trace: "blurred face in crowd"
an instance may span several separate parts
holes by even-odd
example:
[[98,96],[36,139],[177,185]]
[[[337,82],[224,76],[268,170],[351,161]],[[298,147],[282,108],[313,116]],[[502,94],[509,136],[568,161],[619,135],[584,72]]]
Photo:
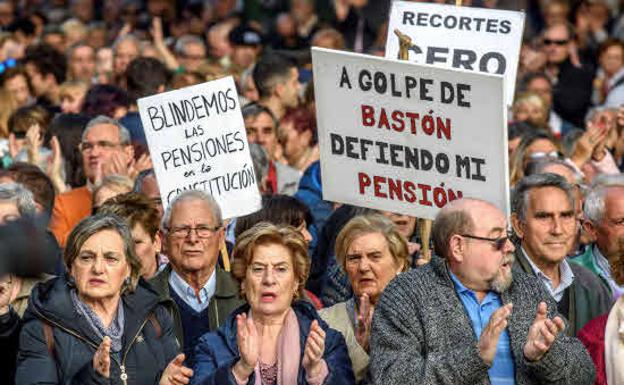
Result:
[[186,70],[191,71],[196,71],[199,67],[206,59],[206,50],[203,44],[200,44],[193,42],[186,44],[184,48],[184,53],[179,59],[180,63]]
[[[486,292],[490,290],[500,293],[506,290],[513,280],[511,271],[514,260],[513,252],[515,248],[509,239],[502,240],[507,237],[507,223],[503,214],[498,208],[483,202],[470,202],[470,207],[466,207],[472,219],[473,229],[470,234],[456,234],[451,237],[449,248],[450,254],[450,266],[452,271],[464,285],[470,289],[481,292]],[[501,240],[500,242],[470,238],[465,235]]]
[[298,79],[299,75],[297,68],[293,67],[290,72],[290,75],[285,83],[281,89],[280,99],[285,107],[289,107],[293,108],[299,106],[299,94],[301,86]]
[[129,63],[133,60],[139,56],[139,48],[135,41],[128,39],[123,41],[118,44],[114,53],[114,58],[113,67],[115,75],[122,75],[125,71]]
[[15,201],[7,200],[0,200],[0,225],[4,225],[8,223],[16,220],[20,218],[21,216]]
[[279,140],[283,147],[284,155],[291,165],[294,165],[309,148],[310,150],[311,135],[311,131],[298,132],[294,126],[294,122],[291,120],[281,124],[279,132],[280,137]]
[[74,279],[79,297],[88,304],[99,301],[119,297],[125,280],[130,274],[130,267],[126,260],[124,240],[115,230],[106,229],[96,233],[85,241],[70,268],[70,274]]
[[541,104],[530,100],[526,100],[520,103],[519,103],[514,106],[514,121],[526,121],[541,127],[545,125],[547,121],[547,115],[545,110]]
[[140,193],[144,195],[151,200],[155,205],[159,213],[159,218],[162,218],[163,214],[163,210],[162,201],[157,181],[155,175],[147,175],[143,180]]
[[15,15],[14,12],[14,8],[11,1],[0,1],[0,26],[6,27],[10,25],[14,20]]
[[61,101],[61,109],[63,113],[69,113],[78,114],[81,112],[84,100],[87,90],[82,87],[72,87],[66,89],[66,91],[62,93],[60,97]]
[[569,56],[570,43],[571,43],[568,31],[565,25],[558,24],[547,29],[543,37],[543,49],[547,57],[548,64],[559,64],[565,61]]
[[276,31],[280,36],[285,37],[292,37],[296,35],[296,26],[294,18],[290,14],[286,13],[282,13],[277,17],[276,24]]
[[207,34],[207,41],[210,53],[211,56],[217,59],[219,59],[229,55],[232,51],[232,47],[228,39],[228,35],[232,28],[232,26],[228,24],[224,23],[220,23],[210,28]]
[[532,92],[540,96],[545,102],[547,107],[550,108],[552,104],[552,88],[551,84],[547,79],[540,77],[536,77],[530,81],[527,85],[527,91]]
[[64,52],[65,50],[65,40],[64,36],[60,33],[47,33],[43,38],[44,43],[49,45],[55,49],[60,52]]
[[98,168],[102,167],[106,164],[112,161],[113,156],[120,156],[124,162],[128,162],[132,156],[132,146],[121,144],[121,139],[118,127],[111,124],[105,123],[91,127],[87,133],[81,145],[81,151],[85,176],[92,182],[94,181]]
[[30,91],[26,77],[23,75],[19,74],[7,80],[6,80],[4,85],[6,89],[10,92],[19,107],[25,106],[30,100],[32,96]]
[[296,280],[292,254],[284,245],[268,243],[255,246],[252,258],[248,266],[242,285],[247,301],[250,305],[253,312],[265,316],[280,316],[289,309],[298,286],[298,281]]
[[565,4],[558,2],[552,2],[547,4],[544,13],[544,17],[546,26],[552,26],[561,23],[567,22],[568,12],[569,14],[569,7]]
[[69,71],[72,79],[82,80],[90,83],[95,73],[96,66],[95,57],[95,52],[93,48],[85,44],[74,49],[69,61]]
[[156,257],[161,249],[161,241],[160,234],[157,233],[152,237],[139,222],[132,229],[132,235],[135,245],[135,251],[141,262],[142,269],[141,270],[141,275],[146,279],[151,278],[156,272],[158,268]]
[[72,7],[72,14],[78,19],[84,23],[90,22],[93,18],[93,13],[94,7],[93,0],[74,0]]
[[553,157],[557,155],[558,149],[554,143],[550,140],[545,138],[541,138],[535,140],[526,148],[523,161],[523,168],[533,159],[548,157]]
[[166,252],[172,265],[179,274],[187,274],[212,272],[216,265],[220,246],[224,238],[224,231],[223,227],[216,228],[221,224],[216,223],[209,206],[202,200],[189,198],[176,203],[172,210],[170,221],[166,230],[165,241]]
[[255,116],[251,116],[244,120],[247,133],[247,138],[250,143],[256,143],[262,146],[267,152],[270,158],[273,159],[278,145],[275,123],[271,116],[267,112],[262,112]]
[[314,15],[314,1],[310,0],[291,0],[291,13],[297,23],[301,23],[305,22]]
[[383,211],[382,214],[391,220],[394,224],[398,232],[405,237],[406,241],[410,239],[414,233],[416,229],[416,222],[417,218],[415,217],[402,214]]
[[600,55],[599,59],[600,65],[605,72],[608,78],[612,76],[624,66],[624,50],[623,46],[619,45],[613,45],[608,48]]
[[624,187],[609,187],[606,191],[604,198],[605,207],[604,208],[604,214],[601,222],[597,224],[587,223],[586,227],[595,238],[600,251],[609,261],[622,260],[624,257]]
[[25,66],[26,74],[27,72],[30,82],[30,83],[36,96],[46,95],[56,84],[55,77],[51,74],[42,74],[34,64],[28,61]]
[[232,48],[232,52],[231,57],[232,61],[237,67],[245,69],[249,67],[256,62],[258,55],[260,51],[260,46],[240,45],[233,45]]
[[540,187],[531,189],[528,194],[528,202],[524,221],[520,220],[518,216],[514,213],[514,228],[518,236],[522,241],[522,245],[528,255],[538,267],[556,265],[560,263],[570,252],[576,235],[577,225],[575,209],[564,191],[555,187]]
[[401,263],[395,258],[391,254],[387,240],[382,233],[368,233],[356,237],[349,245],[345,258],[345,270],[349,277],[354,293],[358,298],[366,293],[374,305],[388,283],[401,271],[403,267]]

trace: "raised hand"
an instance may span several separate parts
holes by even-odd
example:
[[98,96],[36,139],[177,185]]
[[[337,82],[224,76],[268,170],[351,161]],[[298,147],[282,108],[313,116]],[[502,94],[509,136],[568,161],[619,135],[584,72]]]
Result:
[[62,158],[59,140],[56,136],[53,136],[50,141],[50,146],[52,151],[52,155],[48,158],[48,162],[46,172],[49,177],[53,183],[57,193],[63,193],[66,189],[65,181],[63,179],[61,175],[62,163]]
[[236,316],[237,328],[237,342],[240,354],[240,359],[234,367],[234,371],[238,378],[245,379],[249,377],[254,370],[259,358],[260,350],[260,336],[259,336],[255,325],[251,319],[247,318],[247,315],[243,313]]
[[111,340],[109,336],[105,336],[102,341],[95,353],[93,359],[93,366],[96,372],[102,376],[106,378],[110,378],[110,365],[111,361],[110,356]]
[[178,354],[168,365],[163,372],[163,373],[159,382],[159,385],[178,385],[182,384],[185,385],[189,383],[191,378],[193,375],[193,370],[184,366],[183,363],[185,358],[185,354]]
[[153,168],[153,165],[149,154],[145,153],[140,156],[138,160],[132,159],[128,167],[128,171],[127,172],[129,177],[134,180],[140,172],[148,169]]
[[356,339],[358,343],[365,351],[369,352],[369,342],[372,318],[374,307],[371,305],[370,300],[367,294],[363,294],[360,298],[359,305],[359,311],[357,317],[358,322],[355,332]]
[[587,124],[587,129],[583,135],[577,140],[574,152],[570,157],[573,162],[580,168],[591,158],[595,147],[605,140],[609,130],[590,121]]
[[312,378],[317,376],[322,368],[321,365],[325,347],[325,333],[320,326],[317,320],[314,320],[311,325],[309,334],[306,342],[302,364],[306,372],[307,377]]
[[510,303],[499,308],[492,314],[488,323],[482,332],[478,344],[480,356],[486,364],[491,365],[495,356],[498,342],[501,334],[507,326],[509,317],[511,313],[513,305]]
[[38,166],[39,164],[39,151],[43,141],[39,124],[34,124],[29,127],[26,133],[26,143],[29,163]]
[[530,328],[524,348],[524,356],[529,361],[539,361],[545,353],[549,350],[559,333],[565,329],[565,322],[558,316],[551,320],[547,315],[547,306],[545,302],[541,302],[539,303],[536,316]]

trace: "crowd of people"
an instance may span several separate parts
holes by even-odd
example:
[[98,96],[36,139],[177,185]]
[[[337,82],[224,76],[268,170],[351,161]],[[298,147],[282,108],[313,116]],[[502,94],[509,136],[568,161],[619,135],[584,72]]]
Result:
[[[162,385],[421,384],[624,384],[624,174],[624,4],[614,0],[463,0],[463,6],[526,11],[514,102],[509,111],[508,142],[511,215],[476,196],[454,200],[441,209],[433,223],[415,217],[323,200],[310,47],[314,46],[384,56],[390,0],[135,0],[115,1],[81,0],[0,1],[0,384],[158,384]],[[262,205],[256,213],[224,219],[218,202],[205,191],[186,190],[163,206],[136,100],[226,76],[234,76]]]

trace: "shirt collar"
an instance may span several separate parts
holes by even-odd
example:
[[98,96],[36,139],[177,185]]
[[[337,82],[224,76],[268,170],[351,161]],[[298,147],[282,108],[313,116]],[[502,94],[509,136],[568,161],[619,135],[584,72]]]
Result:
[[602,270],[605,275],[610,276],[610,266],[608,261],[606,257],[602,254],[597,245],[595,243],[592,249],[592,252],[595,258],[596,263],[601,270]]
[[216,293],[216,267],[212,274],[203,287],[199,290],[199,299],[195,294],[195,290],[179,275],[173,269],[171,272],[169,282],[178,295],[182,296],[185,301],[192,300],[202,303],[206,302]]
[[[574,277],[573,272],[566,259],[564,258],[562,262],[559,265],[560,279],[560,283],[558,287],[553,289],[557,291],[562,291],[573,283]],[[543,280],[547,280],[552,286],[552,280],[540,270],[534,263],[530,257],[529,257],[524,248],[521,248],[522,253],[529,263],[534,273]]]

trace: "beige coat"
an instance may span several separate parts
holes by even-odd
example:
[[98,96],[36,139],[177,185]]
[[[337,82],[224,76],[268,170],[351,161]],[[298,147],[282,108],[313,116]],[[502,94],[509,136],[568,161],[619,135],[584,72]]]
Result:
[[49,275],[45,275],[38,278],[22,278],[22,282],[20,290],[16,297],[14,301],[11,302],[11,305],[20,317],[22,317],[28,305],[28,301],[32,290],[37,283],[46,281],[53,277]]
[[365,379],[368,370],[369,362],[369,355],[360,345],[356,340],[354,328],[348,314],[346,302],[342,302],[330,307],[318,311],[321,317],[331,328],[341,332],[346,342],[347,347],[356,381],[358,383]]

